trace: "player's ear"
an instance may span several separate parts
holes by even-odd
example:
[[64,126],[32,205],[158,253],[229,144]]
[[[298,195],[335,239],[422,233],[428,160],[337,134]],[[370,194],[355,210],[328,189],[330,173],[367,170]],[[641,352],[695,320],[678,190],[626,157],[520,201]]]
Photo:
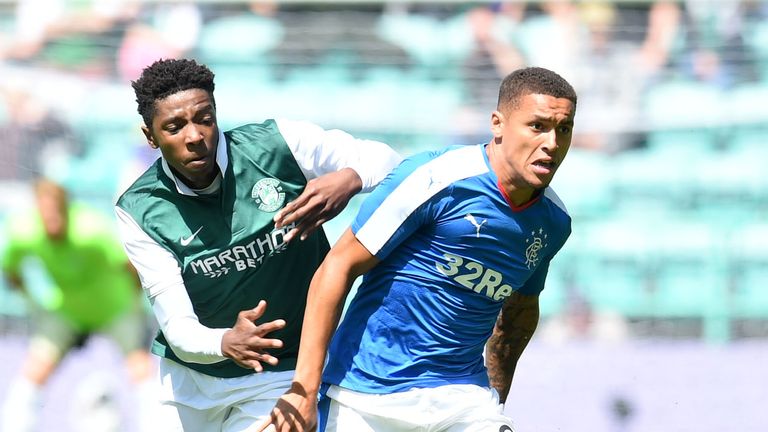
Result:
[[146,125],[142,125],[144,126],[141,126],[142,133],[144,134],[149,146],[154,149],[157,149],[158,147],[153,138],[150,130]]
[[503,127],[505,119],[503,114],[497,110],[492,112],[491,117],[491,131],[494,138],[499,139],[503,136]]

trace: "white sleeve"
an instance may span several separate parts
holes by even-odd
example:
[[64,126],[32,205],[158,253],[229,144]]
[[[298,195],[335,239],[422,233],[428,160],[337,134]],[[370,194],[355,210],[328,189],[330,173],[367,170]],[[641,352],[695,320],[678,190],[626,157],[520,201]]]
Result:
[[140,276],[142,286],[149,300],[160,328],[174,353],[183,361],[193,363],[215,363],[226,359],[221,352],[221,342],[223,335],[228,329],[212,329],[202,325],[195,313],[183,281],[178,263],[172,254],[148,236],[138,225],[131,216],[119,207],[115,207],[120,235],[128,257]]
[[358,139],[347,133],[337,129],[325,130],[313,123],[278,119],[276,121],[279,130],[292,152],[306,178],[311,179],[345,168],[352,168],[360,177],[363,183],[362,192],[369,192],[396,166],[400,163],[402,157],[389,146],[378,141]]

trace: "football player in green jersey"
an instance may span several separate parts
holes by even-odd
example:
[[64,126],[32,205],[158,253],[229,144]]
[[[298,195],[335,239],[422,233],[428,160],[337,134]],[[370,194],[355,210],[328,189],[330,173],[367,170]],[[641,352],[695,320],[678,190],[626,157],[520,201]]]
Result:
[[243,125],[224,132],[218,127],[213,72],[191,59],[161,60],[149,66],[133,84],[147,142],[162,155],[118,199],[116,210],[124,246],[138,271],[160,328],[151,350],[160,357],[162,415],[158,417],[157,430],[248,431],[267,419],[274,402],[289,388],[295,365],[309,281],[330,247],[320,225],[338,214],[356,193],[373,189],[401,159],[399,155],[384,143],[354,138],[341,130],[327,130],[307,122],[278,119]]
[[151,388],[152,358],[145,348],[148,321],[142,305],[138,278],[117,238],[113,222],[97,211],[79,203],[70,203],[65,189],[51,180],[39,179],[34,185],[36,208],[31,213],[25,212],[12,215],[8,221],[6,235],[7,243],[2,255],[3,273],[12,287],[34,292],[36,283],[32,273],[47,275],[46,287],[47,295],[37,295],[38,300],[30,315],[35,328],[20,376],[12,383],[1,414],[3,431],[32,431],[38,412],[38,402],[41,390],[66,354],[90,335],[98,333],[109,337],[125,355],[129,375],[144,394]]

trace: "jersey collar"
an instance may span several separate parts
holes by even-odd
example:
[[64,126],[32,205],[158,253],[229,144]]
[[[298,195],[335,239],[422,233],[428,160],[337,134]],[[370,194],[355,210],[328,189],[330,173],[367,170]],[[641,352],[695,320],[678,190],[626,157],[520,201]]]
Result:
[[[219,131],[219,137],[216,156],[216,162],[220,171],[220,175],[223,175],[226,171],[229,163],[227,149],[228,144],[221,128]],[[178,193],[189,196],[198,196],[199,194],[194,191],[182,182],[174,175],[165,159],[161,157],[161,162],[164,173],[171,179],[173,180]]]

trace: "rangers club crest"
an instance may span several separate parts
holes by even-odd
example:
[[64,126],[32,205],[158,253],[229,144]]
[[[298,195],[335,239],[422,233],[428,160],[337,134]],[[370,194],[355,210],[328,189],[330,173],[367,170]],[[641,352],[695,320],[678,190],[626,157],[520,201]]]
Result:
[[538,231],[532,231],[529,238],[525,240],[527,245],[525,253],[526,259],[526,264],[529,269],[536,266],[541,258],[540,253],[542,249],[546,248],[547,235],[541,227]]
[[285,195],[279,181],[274,178],[265,178],[258,181],[253,187],[251,194],[252,197],[258,205],[259,210],[266,212],[273,212],[281,208],[285,200]]

